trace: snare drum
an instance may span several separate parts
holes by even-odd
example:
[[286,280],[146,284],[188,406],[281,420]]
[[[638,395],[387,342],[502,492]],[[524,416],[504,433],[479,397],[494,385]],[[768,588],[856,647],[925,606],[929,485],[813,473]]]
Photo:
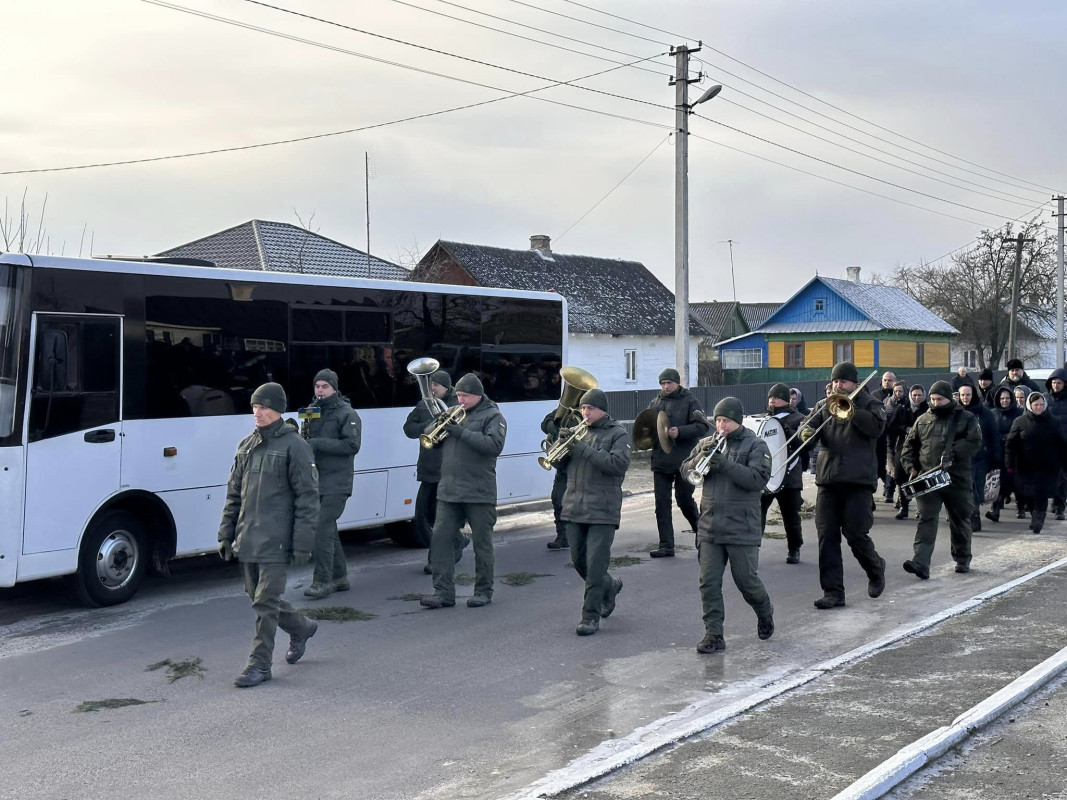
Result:
[[923,473],[913,480],[903,484],[900,487],[906,502],[926,494],[949,486],[951,482],[950,474],[942,467],[935,467]]
[[787,440],[785,431],[779,420],[769,416],[761,415],[759,416],[745,416],[742,423],[747,429],[751,430],[765,442],[772,456],[771,473],[764,491],[767,494],[773,494],[780,489],[785,478],[789,459],[787,451],[783,451],[777,456],[773,455],[779,452]]

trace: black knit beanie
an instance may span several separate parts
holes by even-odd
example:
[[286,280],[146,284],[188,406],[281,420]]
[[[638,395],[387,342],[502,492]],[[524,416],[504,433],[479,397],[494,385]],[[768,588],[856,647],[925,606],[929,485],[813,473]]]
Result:
[[262,385],[256,389],[251,398],[250,404],[264,406],[280,413],[285,413],[287,406],[287,398],[284,388],[278,383],[270,382]]
[[854,383],[858,383],[858,374],[856,366],[850,362],[840,362],[834,366],[831,376],[831,380],[846,380]]
[[339,391],[339,387],[338,376],[336,372],[328,368],[324,368],[315,375],[313,383],[324,381],[331,385],[335,391]]
[[450,375],[445,370],[438,370],[431,375],[431,382],[442,386],[448,389],[452,389],[452,383]]
[[458,380],[455,385],[456,392],[480,396],[484,396],[484,389],[483,385],[477,376],[473,373],[467,373]]
[[713,413],[713,418],[718,417],[725,417],[735,422],[740,425],[743,421],[744,412],[742,403],[738,398],[732,397],[725,397],[716,404]]
[[787,403],[791,402],[790,391],[789,387],[782,383],[775,383],[768,391],[768,399],[773,397],[784,401]]

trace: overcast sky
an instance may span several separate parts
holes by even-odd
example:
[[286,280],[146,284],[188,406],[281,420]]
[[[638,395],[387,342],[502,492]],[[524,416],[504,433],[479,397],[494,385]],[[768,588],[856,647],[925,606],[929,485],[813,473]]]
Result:
[[[619,66],[703,39],[699,65],[710,76],[692,94],[718,81],[727,87],[697,113],[779,144],[906,188],[895,188],[694,117],[690,147],[690,239],[692,300],[732,299],[729,251],[723,240],[733,239],[738,300],[783,301],[815,272],[835,276],[858,264],[866,275],[942,256],[1067,189],[1063,141],[1067,128],[1062,42],[1067,28],[1067,3],[1049,2],[801,0],[581,0],[588,8],[561,0],[270,0],[276,6],[540,77],[530,77],[422,50],[238,0],[182,0],[180,5],[340,49],[326,49],[135,0],[2,0],[6,73],[0,122],[0,172],[136,159],[247,145],[362,127],[481,102],[612,69],[580,84],[630,100],[559,85],[535,95],[573,108],[522,97],[361,132],[266,148],[125,166],[0,176],[12,215],[25,190],[35,229],[46,194],[45,227],[51,252],[76,256],[85,227],[85,252],[150,254],[256,218],[296,223],[296,213],[323,235],[365,249],[364,151],[370,151],[371,252],[391,260],[444,239],[526,249],[531,234],[551,235],[555,251],[641,261],[674,290],[674,183],[672,59],[660,56],[635,68]],[[579,55],[439,16],[445,13],[600,57]],[[755,158],[739,150],[930,210],[921,210]],[[351,55],[357,53],[494,87],[484,88]],[[563,238],[559,237],[651,152],[646,162]],[[838,107],[851,117],[739,64],[729,56]],[[790,112],[862,142],[848,141],[786,114]],[[784,121],[836,142],[828,144],[781,125]],[[669,33],[607,17],[593,7]],[[891,163],[882,163],[845,151],[841,144]],[[952,155],[940,154],[894,135],[899,134]],[[637,34],[624,35],[558,15]]]

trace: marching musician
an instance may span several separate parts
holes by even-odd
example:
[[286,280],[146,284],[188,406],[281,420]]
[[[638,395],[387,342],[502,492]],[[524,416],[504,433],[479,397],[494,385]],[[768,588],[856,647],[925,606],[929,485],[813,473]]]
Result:
[[[416,499],[414,519],[416,538],[420,543],[429,548],[436,516],[438,484],[441,478],[442,448],[420,448],[416,470],[417,479],[420,483]],[[436,409],[430,408],[426,399],[421,399],[410,412],[403,426],[403,431],[408,438],[417,440],[437,416]],[[431,374],[429,383],[432,396],[447,408],[455,406],[457,402],[450,375],[444,370],[439,369]],[[470,540],[460,532],[457,542],[457,560]],[[430,551],[424,569],[424,574],[432,574]]]
[[969,573],[971,557],[971,518],[974,508],[972,459],[982,445],[982,435],[976,418],[951,399],[952,387],[947,381],[937,381],[929,389],[930,409],[916,420],[905,441],[901,461],[913,480],[923,473],[940,465],[950,476],[950,485],[916,496],[919,518],[913,548],[913,558],[903,563],[903,570],[923,580],[927,580],[938,527],[938,517],[943,504],[947,510],[951,537],[951,555],[956,563],[955,572]]
[[[843,536],[868,578],[868,595],[875,599],[884,592],[885,561],[879,556],[869,534],[873,521],[873,494],[877,487],[878,472],[876,460],[877,441],[885,426],[884,406],[862,388],[851,401],[853,411],[845,420],[832,413],[832,396],[805,421],[801,437],[806,442],[825,423],[817,437],[820,446],[816,476],[817,491],[816,524],[819,540],[819,572],[824,596],[814,601],[815,608],[828,609],[845,605],[845,597],[841,542]],[[834,393],[849,395],[857,390],[858,376],[855,364],[840,361],[832,370],[831,381]]]
[[[555,464],[555,474],[551,491],[551,497],[556,535],[555,539],[546,545],[548,549],[556,551],[568,549],[569,545],[567,533],[568,524],[561,517],[564,494],[567,488],[568,481],[567,472],[567,460]],[[554,409],[546,415],[541,424],[541,430],[553,441],[559,437],[561,429],[572,428],[582,420],[569,411],[561,418],[557,418],[558,409]]]
[[909,512],[909,499],[901,487],[907,481],[908,477],[901,460],[903,445],[909,430],[914,422],[915,416],[910,403],[905,394],[906,386],[899,380],[894,386],[892,395],[884,402],[886,419],[887,456],[890,462],[887,466],[887,474],[897,492],[899,510],[894,519],[903,520],[907,519]]
[[[803,544],[802,526],[800,513],[802,504],[803,474],[808,468],[808,451],[803,451],[798,459],[794,459],[793,454],[800,445],[799,440],[790,442],[788,452],[782,456],[789,459],[787,468],[780,488],[773,494],[763,493],[761,497],[761,528],[765,529],[768,509],[776,499],[786,533],[787,545],[786,564],[797,564],[800,560],[800,549]],[[791,403],[791,390],[784,384],[778,383],[771,387],[768,393],[768,414],[780,422],[787,440],[792,439],[804,421],[804,417]]]
[[681,476],[680,467],[696,442],[708,432],[709,428],[703,417],[700,404],[696,397],[680,384],[681,379],[678,370],[668,367],[659,374],[660,393],[650,402],[649,409],[666,412],[669,421],[667,434],[674,441],[670,453],[665,452],[654,438],[651,466],[654,481],[655,510],[659,539],[658,548],[650,552],[651,558],[674,557],[675,547],[671,500],[672,486],[677,505],[693,531],[697,530],[699,512],[693,497],[695,487]]
[[492,601],[494,569],[493,529],[496,521],[497,486],[496,481],[496,461],[505,444],[506,422],[495,403],[485,395],[483,385],[476,375],[468,373],[455,382],[456,399],[466,412],[462,421],[449,423],[444,428],[447,435],[439,446],[443,449],[441,479],[438,486],[437,510],[430,549],[434,594],[419,601],[424,607],[435,609],[455,606],[454,568],[457,539],[464,522],[470,525],[475,557],[475,594],[467,600],[467,606],[473,608],[488,605]]
[[316,457],[319,479],[320,508],[314,548],[314,569],[312,583],[303,594],[311,599],[322,599],[336,591],[348,591],[350,587],[345,556],[338,532],[337,521],[343,512],[353,488],[354,458],[361,446],[361,419],[346,397],[340,393],[337,373],[325,367],[314,376],[314,405],[320,409],[320,416],[307,419],[306,437]]
[[774,631],[773,606],[758,573],[758,560],[762,534],[758,513],[761,494],[771,473],[771,455],[764,440],[742,425],[743,407],[739,399],[727,396],[714,407],[714,420],[717,436],[702,440],[682,468],[688,472],[716,446],[724,448],[711,454],[703,487],[698,531],[696,536],[700,569],[699,585],[701,594],[705,635],[696,648],[698,653],[705,654],[726,649],[723,634],[724,612],[722,580],[728,562],[736,586],[757,615],[757,635],[760,640],[770,639]]
[[621,519],[622,483],[631,460],[631,444],[625,428],[607,414],[607,397],[601,389],[591,389],[583,394],[580,401],[580,413],[589,430],[584,437],[571,443],[567,456],[566,485],[561,514],[570,544],[573,566],[586,583],[581,620],[576,630],[578,636],[597,634],[600,619],[609,617],[615,609],[617,595],[623,588],[622,580],[608,574],[611,544]]

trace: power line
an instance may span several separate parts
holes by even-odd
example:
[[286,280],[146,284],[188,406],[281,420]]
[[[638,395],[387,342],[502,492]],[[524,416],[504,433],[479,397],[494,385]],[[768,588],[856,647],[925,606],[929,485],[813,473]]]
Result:
[[[981,237],[977,237],[964,245],[960,246],[937,258],[926,262],[928,264],[934,264],[959,252],[981,241]],[[1026,217],[1039,213],[1043,208],[1051,203],[1051,201],[1047,201],[1024,214],[1007,221],[1008,222],[1018,222]],[[1041,225],[1041,227],[1048,229],[1045,225]]]
[[594,27],[606,30],[628,36],[648,42],[664,46],[669,46],[669,43],[664,42],[652,39],[629,32],[594,23],[583,19],[547,9],[521,0],[507,0],[509,2],[555,16],[578,22]]
[[[766,78],[857,120],[927,149],[961,162],[1000,176],[1025,183],[1037,188],[1052,191],[1057,191],[1049,187],[995,170],[931,146],[841,108],[815,95],[776,77],[723,51],[702,42],[702,46]],[[695,37],[671,32],[634,20],[630,19],[572,0],[562,0],[567,3],[650,30],[665,34],[687,42],[692,41]],[[762,87],[739,76],[734,76],[771,94],[822,116],[827,116]],[[852,129],[909,152],[916,152],[892,142],[888,141],[829,117],[836,123]],[[618,33],[643,38],[627,32],[601,26]],[[921,153],[914,153],[942,164],[946,163]],[[978,174],[951,164],[946,164],[954,169]],[[1012,184],[1021,189],[1027,188]],[[578,20],[592,25],[596,24]],[[519,0],[510,0],[515,3]],[[727,74],[732,74],[723,70]]]
[[587,211],[573,223],[561,234],[555,238],[556,243],[560,240],[583,220],[612,194],[632,175],[668,140],[672,134],[668,134],[656,144],[654,148],[646,155],[617,183]]
[[[488,67],[539,80],[555,80],[543,76],[427,46],[370,31],[327,19],[273,5],[262,0],[241,0],[244,2],[353,32],[372,37],[475,64]],[[657,108],[673,111],[674,107],[584,86],[572,86],[578,89],[614,98],[651,106]],[[172,6],[159,0],[142,0],[154,4]]]

